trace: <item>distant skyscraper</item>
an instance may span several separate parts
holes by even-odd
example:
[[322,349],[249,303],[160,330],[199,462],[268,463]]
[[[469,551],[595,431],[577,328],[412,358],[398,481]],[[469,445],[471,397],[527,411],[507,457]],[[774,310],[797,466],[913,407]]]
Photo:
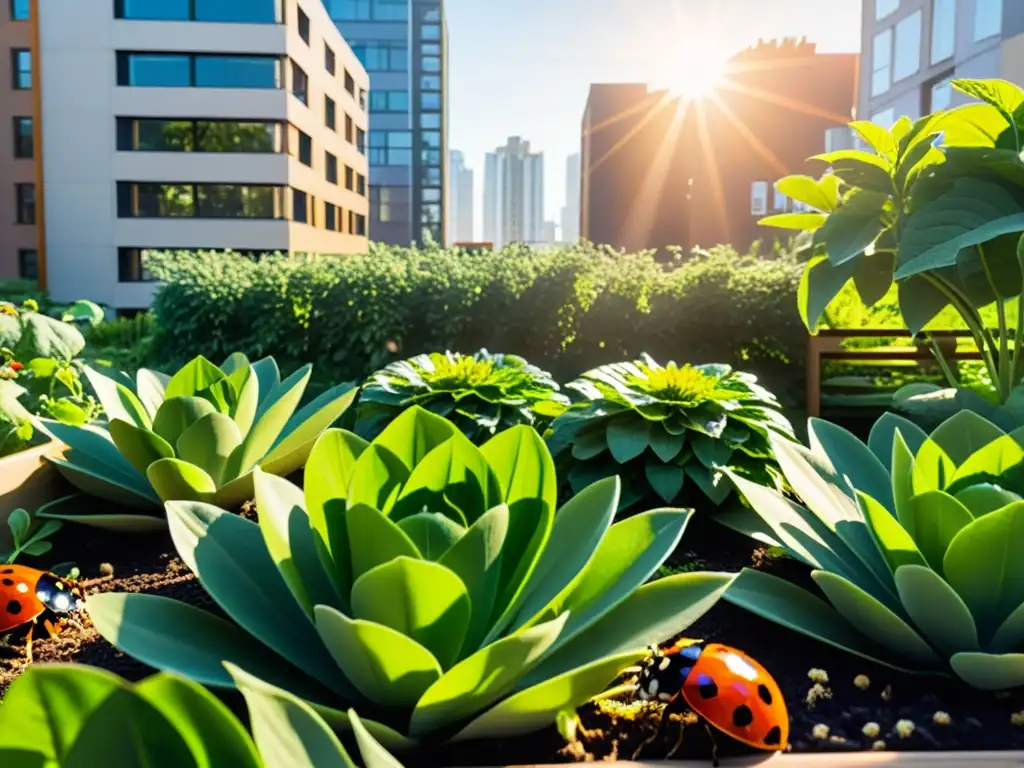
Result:
[[484,239],[500,247],[513,242],[535,243],[544,242],[544,170],[543,153],[531,153],[529,143],[518,137],[511,137],[506,145],[487,155],[485,165],[484,212]]
[[465,154],[458,150],[450,150],[449,155],[449,189],[447,213],[448,217],[447,228],[449,243],[474,241],[474,172],[465,166]]
[[372,78],[369,100],[371,130],[367,139],[370,170],[370,240],[407,246],[412,242],[423,242],[427,234],[437,243],[445,243],[445,214],[447,163],[447,32],[443,0],[323,0],[331,16]]
[[554,243],[558,241],[557,223],[554,221],[545,221],[543,228],[541,242],[546,243]]
[[566,203],[561,212],[561,242],[574,243],[579,239],[580,230],[579,225],[580,217],[581,175],[581,157],[579,153],[567,157],[566,168]]

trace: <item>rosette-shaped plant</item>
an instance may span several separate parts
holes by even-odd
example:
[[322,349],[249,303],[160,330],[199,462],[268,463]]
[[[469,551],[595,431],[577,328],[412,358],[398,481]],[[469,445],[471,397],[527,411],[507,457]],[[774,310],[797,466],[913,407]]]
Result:
[[[776,467],[769,438],[773,434],[794,440],[791,423],[781,414],[776,396],[757,383],[756,377],[724,365],[679,366],[671,362],[663,367],[646,354],[639,361],[600,366],[565,387],[579,394],[582,399],[554,422],[549,443],[557,459],[569,467],[568,478],[574,492],[601,478],[619,475],[623,480],[622,509],[654,499],[696,507],[704,496],[720,506],[731,494],[734,486],[720,471],[728,466],[740,475],[762,482],[771,482]],[[696,486],[698,493],[685,493],[688,485]]]
[[733,477],[753,508],[726,513],[721,521],[766,543],[781,547],[813,569],[811,575],[828,602],[785,580],[750,569],[738,577],[726,598],[759,615],[856,654],[895,667],[919,671],[953,672],[972,687],[1004,690],[1024,683],[1024,430],[1007,434],[974,412],[962,411],[928,434],[904,418],[889,413],[874,425],[867,445],[842,428],[813,418],[810,423],[811,450],[784,440],[773,440],[782,471],[803,506],[767,488]]
[[452,421],[476,444],[481,444],[498,431],[520,424],[533,425],[542,435],[551,421],[568,407],[569,401],[549,374],[515,355],[495,354],[482,350],[471,356],[448,352],[427,354],[392,363],[369,378],[363,387],[356,410],[357,420],[355,431],[367,440],[375,437],[405,409],[417,405]]
[[374,735],[389,747],[409,747],[417,741],[506,736],[546,727],[561,713],[596,696],[651,645],[679,633],[711,606],[731,583],[732,574],[689,573],[648,582],[679,542],[691,512],[661,508],[612,525],[619,494],[618,481],[613,477],[589,487],[557,511],[554,465],[541,438],[525,424],[503,431],[479,449],[447,421],[416,406],[404,412],[371,444],[344,430],[331,429],[318,440],[305,469],[305,490],[257,470],[255,481],[259,523],[199,502],[168,502],[170,532],[178,552],[231,621],[166,597],[113,593],[89,597],[87,609],[101,634],[122,650],[152,666],[214,685],[233,686],[222,660],[304,698],[332,723],[344,722],[338,708],[356,706]]
[[155,517],[163,500],[190,500],[214,502],[231,510],[253,496],[252,473],[258,466],[268,473],[287,475],[302,467],[319,435],[332,425],[355,398],[355,391],[339,385],[298,409],[312,371],[307,364],[282,381],[275,361],[268,357],[251,364],[244,355],[234,354],[219,367],[199,356],[171,376],[141,368],[134,382],[124,374],[104,373],[86,367],[87,378],[102,404],[108,420],[102,424],[72,426],[44,419],[45,428],[71,448],[64,459],[51,459],[63,475],[82,492],[146,514],[119,513],[70,515],[63,518],[100,527],[139,530],[165,526],[163,517]]

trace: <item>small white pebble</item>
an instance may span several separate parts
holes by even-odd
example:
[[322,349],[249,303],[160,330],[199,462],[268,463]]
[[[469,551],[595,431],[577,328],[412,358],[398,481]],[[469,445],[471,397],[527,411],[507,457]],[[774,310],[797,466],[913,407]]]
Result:
[[858,689],[862,690],[866,690],[870,685],[870,679],[865,675],[861,674],[856,676],[853,681],[853,683]]
[[886,745],[884,741],[880,740],[876,740],[872,745],[872,750],[880,751],[886,749]]
[[647,691],[641,688],[637,692],[639,699],[643,701],[650,701],[650,696]]
[[875,722],[867,722],[862,729],[862,733],[869,738],[874,738],[879,734],[880,730],[879,724]]
[[670,663],[670,658],[666,656],[662,660],[658,666],[659,671],[665,671],[669,667]]
[[827,684],[829,681],[828,673],[823,669],[813,668],[808,671],[808,677],[816,683]]
[[936,711],[933,715],[933,721],[936,725],[945,726],[949,725],[951,721],[951,718],[949,714],[943,711]]
[[648,686],[648,692],[652,697],[657,695],[660,685],[658,679],[654,677],[650,682]]
[[915,727],[913,722],[909,720],[903,719],[897,722],[894,729],[897,734],[900,738],[909,738],[914,731]]
[[830,730],[829,726],[822,724],[816,724],[812,730],[812,737],[817,740],[824,740],[828,738]]
[[668,702],[672,700],[672,694],[665,692],[660,692],[658,695],[658,699],[661,701]]

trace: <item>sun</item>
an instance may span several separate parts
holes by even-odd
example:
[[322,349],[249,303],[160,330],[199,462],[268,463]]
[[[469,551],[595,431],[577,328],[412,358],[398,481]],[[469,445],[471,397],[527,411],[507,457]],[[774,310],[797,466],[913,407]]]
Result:
[[703,100],[711,97],[724,82],[728,73],[729,53],[718,46],[708,43],[692,43],[681,45],[681,50],[670,58],[666,65],[665,82],[671,92],[687,101]]

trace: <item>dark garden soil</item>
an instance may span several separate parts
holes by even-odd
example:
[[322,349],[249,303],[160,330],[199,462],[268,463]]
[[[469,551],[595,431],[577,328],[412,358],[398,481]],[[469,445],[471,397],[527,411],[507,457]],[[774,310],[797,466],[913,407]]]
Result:
[[[782,628],[723,602],[683,634],[738,647],[760,661],[775,677],[787,699],[791,720],[791,746],[797,752],[868,750],[879,740],[887,751],[1024,749],[1024,726],[1012,725],[1011,714],[1024,710],[1024,695],[998,695],[974,692],[945,678],[905,675],[865,661]],[[515,765],[634,758],[642,743],[657,732],[661,714],[656,705],[621,705],[585,706],[577,741],[567,746],[554,728],[526,737],[427,750],[401,757],[406,764],[425,766]],[[92,535],[88,530],[68,526],[45,564],[26,560],[25,564],[46,568],[63,559],[75,562],[87,591],[125,591],[164,595],[216,610],[187,567],[175,555],[167,535],[145,536]],[[733,571],[754,564],[803,581],[805,570],[790,561],[777,561],[752,548],[748,539],[699,524],[684,537],[684,547],[696,546],[702,557],[686,549],[672,559],[682,569]],[[37,639],[33,645],[36,662],[75,662],[102,667],[137,681],[153,671],[110,647],[87,623],[85,629],[69,628],[57,639]],[[0,646],[0,696],[25,667],[23,641],[14,638],[8,646]],[[691,723],[686,730],[678,758],[708,758],[712,741],[701,725]],[[660,738],[643,748],[640,759],[662,759],[677,742],[679,723],[673,721]],[[808,696],[814,684],[807,674],[812,668],[827,672],[821,698],[809,705]],[[717,738],[719,757],[752,752],[723,736]],[[913,722],[913,732],[902,738],[894,729],[900,719]],[[716,555],[703,545],[715,530]],[[870,682],[863,691],[852,682],[861,674]],[[877,735],[864,735],[868,723],[877,723]],[[239,712],[239,697],[232,695],[226,701]],[[815,734],[816,725],[829,728],[825,738]]]

